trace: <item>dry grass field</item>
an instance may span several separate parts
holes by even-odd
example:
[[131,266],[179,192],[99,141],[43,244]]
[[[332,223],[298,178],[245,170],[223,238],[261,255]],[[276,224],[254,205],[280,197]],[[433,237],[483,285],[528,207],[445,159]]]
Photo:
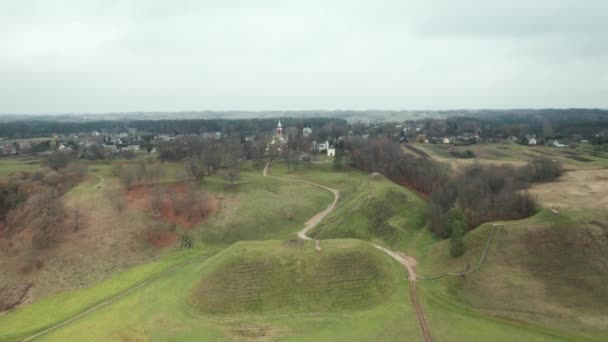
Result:
[[545,207],[549,207],[575,209],[608,209],[608,169],[599,169],[597,170],[576,170],[566,171],[557,181],[534,185],[529,192]]

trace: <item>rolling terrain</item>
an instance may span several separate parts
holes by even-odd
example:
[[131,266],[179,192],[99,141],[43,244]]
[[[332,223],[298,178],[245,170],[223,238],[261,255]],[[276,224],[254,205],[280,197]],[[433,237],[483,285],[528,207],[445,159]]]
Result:
[[[602,210],[591,210],[575,203],[556,212],[547,209],[526,220],[497,223],[491,241],[492,224],[485,224],[465,235],[466,254],[458,258],[450,257],[448,241],[438,240],[427,229],[425,200],[378,174],[365,174],[354,170],[334,171],[330,164],[316,164],[291,171],[275,160],[270,174],[277,177],[264,177],[261,170],[244,169],[241,185],[229,186],[219,177],[208,177],[197,185],[217,201],[213,214],[191,228],[178,224],[176,232],[194,237],[193,249],[180,249],[177,240],[164,247],[151,246],[143,228],[131,227],[131,233],[115,232],[107,250],[99,249],[96,263],[84,260],[93,270],[89,279],[56,272],[66,279],[86,279],[52,288],[31,303],[0,316],[0,341],[19,341],[32,336],[36,340],[65,341],[76,335],[86,340],[268,340],[295,341],[348,339],[353,341],[382,340],[423,340],[416,311],[423,310],[430,340],[443,341],[494,340],[499,341],[601,340],[608,329],[604,308],[608,298],[605,292],[607,249],[606,215]],[[84,218],[92,214],[100,225],[134,215],[131,220],[155,222],[160,219],[128,201],[124,212],[108,211],[112,204],[102,200],[119,187],[109,165],[89,165],[89,178],[64,196],[67,207],[79,202]],[[108,270],[123,253],[116,241],[135,241],[149,251],[147,259],[130,258],[130,262]],[[414,268],[409,274],[399,262],[374,246],[388,248]],[[311,182],[337,190],[339,197],[333,209],[331,192],[300,181]],[[448,272],[472,270],[467,274],[430,279]],[[170,163],[163,184],[174,184]],[[474,269],[487,245],[487,253],[480,269]],[[541,206],[554,206],[539,196]],[[297,239],[304,226],[302,235],[316,241]],[[94,198],[88,208],[84,198]],[[45,274],[45,268],[34,274]],[[327,207],[325,214],[314,220]]]

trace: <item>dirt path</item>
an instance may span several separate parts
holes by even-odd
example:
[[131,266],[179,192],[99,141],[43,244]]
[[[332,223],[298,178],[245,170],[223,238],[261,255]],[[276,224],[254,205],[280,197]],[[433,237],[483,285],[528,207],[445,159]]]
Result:
[[337,203],[340,197],[339,191],[319,184],[307,181],[292,178],[275,176],[270,176],[268,173],[269,167],[269,163],[267,163],[263,171],[263,176],[270,177],[287,180],[310,185],[316,187],[321,188],[330,192],[334,195],[334,199],[332,203],[324,210],[318,213],[307,221],[304,228],[297,232],[297,234],[300,239],[307,240],[311,241],[316,239],[308,237],[307,233],[312,229],[324,218],[335,209]]
[[95,174],[94,174],[99,180],[99,181],[95,186],[95,188],[101,188],[101,187],[105,180],[101,175]]
[[[156,275],[141,283],[116,294],[104,301],[71,318],[64,320],[22,340],[22,342],[28,342],[90,314],[149,284],[150,283],[207,256],[201,256],[186,261]],[[416,280],[416,276],[414,268],[405,258],[392,251],[377,245],[373,245],[377,248],[383,251],[403,265],[408,270],[410,285],[410,299],[414,307],[421,331],[425,341],[433,341],[422,308],[418,302],[415,284]],[[305,235],[335,208],[340,196],[339,191],[316,183],[286,177],[270,176],[277,178],[312,185],[329,191],[334,194],[334,201],[324,210],[318,213],[308,220],[304,228],[297,232],[298,237],[304,240],[315,240]],[[268,172],[269,164],[266,164],[262,174],[269,177]],[[96,175],[100,180],[97,187],[101,186],[104,181],[103,177]],[[316,247],[320,251],[318,243]]]
[[410,299],[413,307],[414,307],[420,330],[423,337],[424,341],[429,342],[433,340],[432,336],[421,305],[418,300],[416,289],[416,282],[417,276],[415,272],[415,264],[406,258],[384,247],[374,244],[374,247],[381,250],[403,265],[406,269],[408,273],[408,277],[410,284],[409,289]]
[[[415,261],[411,261],[404,257],[384,247],[374,244],[374,247],[384,252],[404,266],[408,273],[408,277],[410,284],[409,289],[410,299],[415,311],[421,333],[425,342],[433,341],[431,333],[422,308],[418,300],[416,289],[416,281],[417,277],[415,271]],[[339,191],[316,183],[286,177],[270,176],[268,173],[270,163],[267,163],[263,171],[263,176],[267,176],[312,185],[329,191],[334,194],[334,200],[324,211],[320,212],[311,218],[306,224],[304,228],[297,232],[298,237],[304,240],[315,241],[317,250],[321,250],[318,246],[319,239],[313,239],[307,236],[307,232],[313,228],[336,207],[337,202],[340,198]]]

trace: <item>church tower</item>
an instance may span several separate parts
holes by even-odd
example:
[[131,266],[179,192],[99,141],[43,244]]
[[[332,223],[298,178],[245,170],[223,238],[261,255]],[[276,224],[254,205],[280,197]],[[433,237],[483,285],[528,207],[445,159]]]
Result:
[[283,128],[280,120],[279,120],[276,130],[276,135],[281,138],[283,138]]

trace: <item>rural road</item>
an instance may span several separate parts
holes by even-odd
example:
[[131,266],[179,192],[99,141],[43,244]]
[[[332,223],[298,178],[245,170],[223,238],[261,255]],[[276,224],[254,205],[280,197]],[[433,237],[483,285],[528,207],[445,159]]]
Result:
[[[409,291],[411,303],[414,308],[422,336],[425,342],[431,342],[433,339],[422,308],[418,300],[416,289],[416,280],[417,278],[414,267],[407,259],[396,253],[384,247],[372,243],[373,246],[387,254],[405,267],[408,273],[408,278],[410,282]],[[312,185],[329,191],[334,194],[334,200],[324,211],[320,212],[311,218],[306,224],[304,228],[300,230],[297,234],[300,239],[311,241],[316,240],[307,236],[307,232],[313,228],[336,207],[337,202],[340,198],[339,191],[319,184],[294,178],[271,176],[268,173],[270,163],[267,163],[263,170],[263,176],[268,177],[272,177]]]

